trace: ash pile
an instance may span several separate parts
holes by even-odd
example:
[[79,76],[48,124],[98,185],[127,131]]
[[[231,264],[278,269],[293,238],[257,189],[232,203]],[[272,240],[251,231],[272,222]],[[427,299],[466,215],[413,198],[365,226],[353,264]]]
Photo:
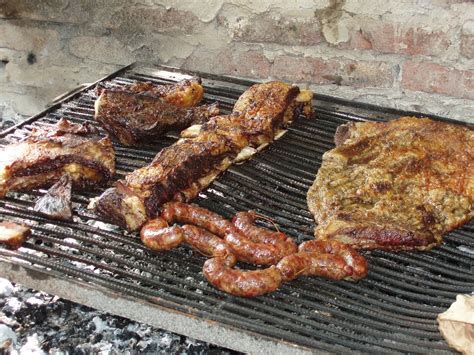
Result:
[[67,301],[46,293],[25,288],[20,285],[11,283],[7,280],[0,278],[0,353],[25,355],[30,354],[88,354],[93,353],[114,354],[131,353],[196,354],[225,354],[234,355],[236,352],[158,329],[120,317],[115,316]]

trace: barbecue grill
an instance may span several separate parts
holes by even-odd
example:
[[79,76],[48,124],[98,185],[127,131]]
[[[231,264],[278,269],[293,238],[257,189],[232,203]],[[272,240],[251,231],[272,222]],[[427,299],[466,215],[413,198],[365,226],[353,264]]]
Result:
[[[183,246],[163,254],[150,251],[141,244],[138,236],[103,222],[87,208],[90,199],[103,191],[104,187],[73,193],[74,222],[47,220],[32,210],[35,201],[44,191],[11,194],[0,202],[0,218],[16,221],[33,228],[32,237],[18,250],[0,249],[0,275],[33,288],[49,292],[73,301],[185,335],[240,351],[272,353],[327,351],[342,353],[353,351],[384,353],[403,352],[443,353],[452,351],[437,330],[436,316],[450,305],[458,293],[471,293],[474,289],[473,258],[474,251],[473,222],[445,236],[443,245],[429,252],[409,252],[395,253],[376,251],[366,253],[370,268],[368,277],[358,282],[330,281],[319,278],[302,278],[285,284],[273,294],[252,299],[239,298],[220,292],[208,284],[200,271],[206,258]],[[306,206],[306,193],[321,163],[322,154],[333,147],[333,137],[336,127],[349,121],[386,120],[404,115],[425,116],[316,94],[313,103],[315,110],[313,119],[300,118],[291,125],[287,134],[243,164],[232,166],[194,200],[198,204],[229,218],[237,211],[252,209],[273,219],[282,230],[300,242],[313,238],[314,221]],[[223,112],[229,113],[239,95],[254,82],[230,77],[188,72],[155,65],[132,64],[100,80],[118,86],[138,81],[150,81],[164,84],[179,80],[192,73],[202,76],[206,102],[219,101]],[[93,84],[66,97],[46,110],[0,134],[0,143],[4,145],[22,138],[34,128],[53,124],[62,117],[75,122],[90,122],[95,125],[93,104],[96,96]],[[116,144],[117,178],[148,163],[160,149],[173,143],[177,136],[167,135],[155,143],[134,149]],[[271,228],[271,223],[261,223]]]

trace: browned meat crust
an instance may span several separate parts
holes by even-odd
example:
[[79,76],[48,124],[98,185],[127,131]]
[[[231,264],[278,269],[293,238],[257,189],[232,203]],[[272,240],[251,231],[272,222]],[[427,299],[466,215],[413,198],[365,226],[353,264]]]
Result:
[[204,90],[201,84],[201,79],[196,77],[190,79],[186,79],[174,84],[164,85],[154,84],[150,82],[140,82],[124,87],[123,90],[135,93],[146,93],[156,97],[160,97],[166,102],[179,107],[189,107],[196,106],[203,99]]
[[134,145],[153,140],[165,133],[171,131],[179,131],[193,124],[206,122],[211,117],[219,114],[218,104],[206,105],[198,107],[186,108],[180,107],[170,103],[159,96],[153,96],[146,94],[136,94],[121,90],[110,90],[104,89],[95,104],[95,119],[101,124],[104,129],[119,140],[124,145]]
[[26,239],[31,233],[30,228],[13,222],[8,221],[4,221],[0,223],[0,243],[4,244],[13,249],[18,249],[24,243]]
[[115,172],[115,155],[112,143],[109,138],[101,138],[89,124],[76,125],[62,118],[55,126],[49,128],[33,130],[30,136],[21,142],[6,146],[0,153],[0,197],[2,197],[9,191],[28,190],[51,185],[58,181],[65,173],[69,174],[75,186],[80,187],[102,183],[111,178]]
[[473,218],[474,180],[474,132],[466,126],[445,123],[428,119],[405,117],[393,121],[381,123],[374,122],[354,123],[339,128],[335,137],[337,148],[325,153],[321,167],[307,197],[309,207],[319,225],[315,231],[316,238],[338,240],[358,248],[396,250],[429,249],[443,241],[441,236]]
[[211,119],[194,138],[181,140],[171,146],[164,149],[158,154],[150,165],[130,173],[113,188],[106,191],[99,199],[96,210],[107,219],[131,230],[137,230],[148,219],[155,217],[161,204],[170,201],[188,201],[193,198],[221,172],[227,168],[242,149],[248,146],[256,146],[273,140],[275,132],[293,119],[295,114],[299,113],[308,102],[296,102],[299,88],[280,82],[271,82],[253,86],[243,94],[236,104],[234,112],[228,116],[218,116]]
[[194,140],[185,140],[166,148],[159,152],[150,165],[141,168],[127,175],[124,180],[120,180],[115,187],[107,190],[101,196],[97,205],[98,212],[116,224],[126,227],[131,230],[136,230],[148,219],[155,216],[159,208],[163,203],[173,200],[181,200],[186,199],[180,192],[219,167],[225,159],[231,159],[237,154],[225,140],[217,139],[204,141]]
[[186,79],[173,84],[162,85],[150,82],[139,82],[118,88],[115,84],[108,82],[99,84],[95,91],[99,97],[103,90],[109,90],[128,92],[134,94],[147,94],[147,95],[159,98],[164,102],[183,108],[196,106],[202,100],[203,96],[204,90],[201,84],[201,79],[197,77],[190,79]]

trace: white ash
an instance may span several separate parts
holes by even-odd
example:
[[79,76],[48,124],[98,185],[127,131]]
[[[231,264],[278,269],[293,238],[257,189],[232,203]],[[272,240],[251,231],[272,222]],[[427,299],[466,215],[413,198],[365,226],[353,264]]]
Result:
[[118,226],[107,223],[101,221],[89,219],[85,223],[89,225],[105,231],[119,231],[120,229]]
[[25,288],[19,285],[12,285],[8,288],[8,281],[0,279],[0,285],[5,285],[8,290],[0,299],[0,331],[0,347],[4,342],[7,348],[0,349],[0,353],[6,352],[15,355],[38,354],[91,354],[153,353],[164,354],[235,354],[235,352],[158,329],[120,317],[115,316],[102,312],[61,299],[55,296]]
[[97,333],[101,333],[105,330],[110,329],[105,321],[103,320],[98,316],[97,316],[93,318],[92,321],[95,327],[94,332]]
[[15,297],[11,297],[9,298],[8,298],[6,303],[6,307],[8,307],[8,311],[12,312],[16,312],[20,310],[22,306],[22,304],[20,300]]
[[[41,342],[38,336],[38,334],[33,334],[32,336],[28,336],[27,339],[26,343],[21,347],[18,353],[20,355],[42,355],[46,353],[41,349]],[[14,354],[13,350],[11,354]]]
[[11,282],[6,279],[2,278],[0,278],[0,297],[7,297],[11,295],[14,289],[13,284],[12,286]]
[[0,350],[4,350],[3,351],[11,349],[16,345],[17,341],[17,337],[15,333],[11,328],[6,325],[2,324],[0,324]]

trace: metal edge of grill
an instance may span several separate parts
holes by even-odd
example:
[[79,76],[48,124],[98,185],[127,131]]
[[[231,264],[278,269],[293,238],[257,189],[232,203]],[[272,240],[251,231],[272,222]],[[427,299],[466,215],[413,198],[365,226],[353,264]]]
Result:
[[[367,253],[371,270],[368,278],[356,284],[307,278],[287,284],[273,294],[255,299],[241,299],[221,293],[208,285],[200,272],[204,258],[184,248],[167,253],[152,253],[142,246],[137,238],[116,230],[104,229],[97,217],[84,208],[89,198],[100,193],[96,190],[74,194],[76,219],[73,223],[49,221],[29,211],[31,199],[42,193],[17,194],[0,202],[0,216],[34,225],[33,239],[17,252],[0,249],[1,274],[25,285],[53,293],[68,299],[189,336],[241,351],[278,353],[321,350],[340,352],[354,351],[371,352],[450,352],[437,330],[435,317],[452,302],[457,293],[469,293],[474,289],[472,223],[448,235],[443,245],[429,253],[392,253],[377,251]],[[275,219],[282,229],[300,241],[312,238],[313,220],[307,209],[305,197],[321,161],[321,154],[333,146],[332,137],[337,126],[350,120],[382,120],[404,115],[423,116],[454,122],[448,119],[353,102],[316,94],[314,102],[316,119],[312,120],[301,119],[293,123],[288,134],[246,163],[232,167],[196,199],[197,203],[228,217],[238,210],[254,209]],[[61,116],[76,122],[91,121],[93,109],[92,89],[99,82],[108,80],[119,85],[133,81],[171,82],[183,74],[202,76],[205,89],[205,101],[220,101],[225,111],[229,110],[242,91],[255,82],[236,78],[184,71],[176,68],[135,64],[120,69],[72,95],[67,96],[55,105],[0,134],[0,138],[14,140],[26,134],[34,126],[54,123]],[[173,136],[167,136],[155,145],[132,149],[116,146],[118,177],[150,161],[158,150],[174,141]]]

